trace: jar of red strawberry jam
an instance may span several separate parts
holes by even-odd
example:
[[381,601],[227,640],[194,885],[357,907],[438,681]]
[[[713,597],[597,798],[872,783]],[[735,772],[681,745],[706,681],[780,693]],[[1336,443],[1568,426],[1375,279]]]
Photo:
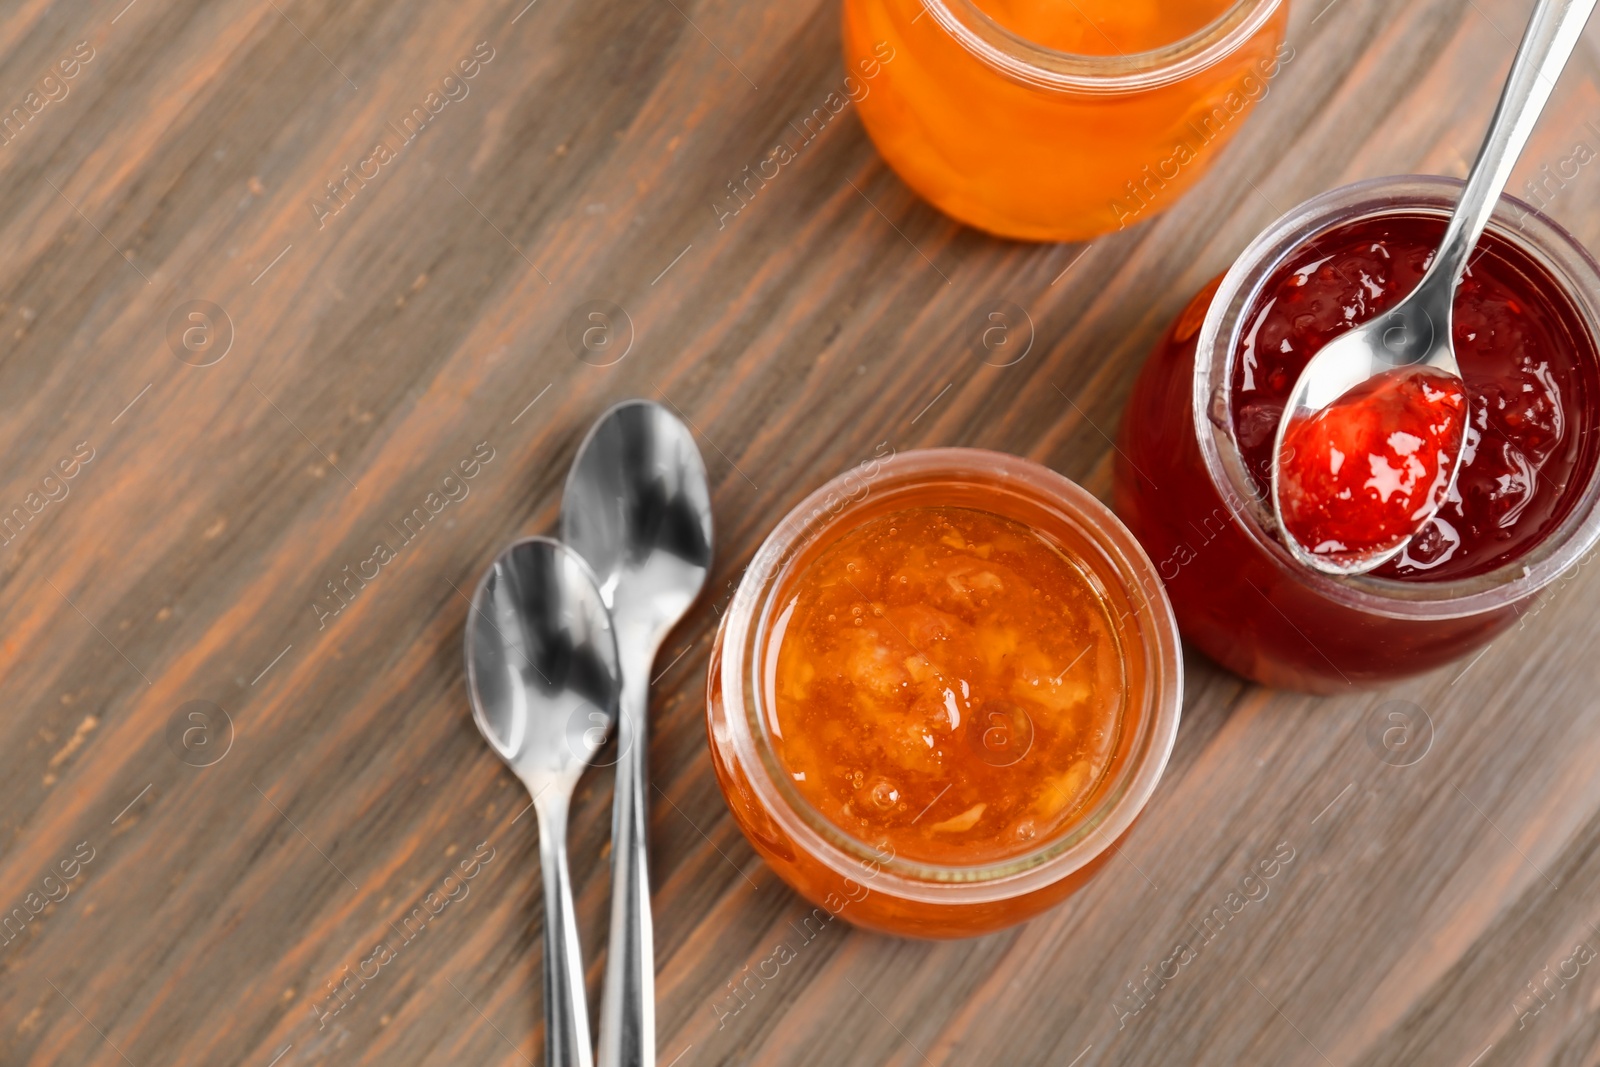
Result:
[[837,918],[894,934],[964,938],[1020,922],[1067,896],[1105,862],[1155,788],[1176,734],[1181,698],[1181,663],[1176,625],[1151,562],[1108,508],[1064,477],[1018,457],[971,449],[931,449],[871,461],[815,491],[782,521],[755,555],[719,628],[708,681],[708,725],[713,764],[732,813],[757,850],[815,908],[801,925],[812,932]]
[[[1427,671],[1480,648],[1516,621],[1548,584],[1578,563],[1600,535],[1600,436],[1592,433],[1600,416],[1600,268],[1570,235],[1528,206],[1503,198],[1469,266],[1454,305],[1454,343],[1468,393],[1466,449],[1458,481],[1436,518],[1395,561],[1360,577],[1331,577],[1298,564],[1277,537],[1269,495],[1272,446],[1284,400],[1304,365],[1331,337],[1388,309],[1416,285],[1436,248],[1462,184],[1444,178],[1400,177],[1364,181],[1314,198],[1275,222],[1185,308],[1140,374],[1122,429],[1116,472],[1115,505],[1156,563],[1186,637],[1222,665],[1263,683],[1312,691],[1335,691]],[[1356,471],[1333,469],[1323,483],[1369,497],[1375,509],[1404,484],[1399,462],[1375,455],[1351,458]]]

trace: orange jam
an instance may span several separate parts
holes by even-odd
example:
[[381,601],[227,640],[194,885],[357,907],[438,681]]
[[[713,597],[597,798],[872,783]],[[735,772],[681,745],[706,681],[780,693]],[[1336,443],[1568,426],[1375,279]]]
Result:
[[1006,237],[1040,241],[1080,241],[1134,225],[1170,207],[1199,178],[1295,54],[1283,41],[1289,5],[1281,0],[843,0],[843,44],[848,94],[882,157],[914,191],[960,222]]
[[797,577],[774,624],[775,664],[768,667],[775,749],[800,792],[824,817],[851,836],[909,861],[966,865],[997,861],[1036,849],[1071,824],[1107,771],[1118,747],[1126,688],[1122,649],[1103,597],[1078,563],[1030,527],[987,511],[937,505],[893,511],[865,522],[829,546]]

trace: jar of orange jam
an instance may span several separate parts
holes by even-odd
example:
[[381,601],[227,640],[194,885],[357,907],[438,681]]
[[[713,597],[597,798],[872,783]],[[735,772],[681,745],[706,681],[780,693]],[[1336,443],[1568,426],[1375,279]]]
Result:
[[847,71],[867,79],[859,104],[862,121],[882,155],[907,184],[951,217],[1001,236],[1040,241],[1080,241],[1133,224],[1165,209],[1198,179],[1216,153],[1235,133],[1294,51],[1283,40],[1288,14],[1284,0],[843,0],[843,44]]
[[714,767],[732,813],[757,850],[786,881],[814,904],[817,924],[838,918],[886,932],[927,937],[966,937],[1018,923],[1064,898],[1100,867],[1153,792],[1176,735],[1181,699],[1181,662],[1176,625],[1152,563],[1108,508],[1062,476],[1018,457],[971,449],[930,449],[874,460],[816,490],[781,522],[757,552],[722,620],[708,680],[708,729]]

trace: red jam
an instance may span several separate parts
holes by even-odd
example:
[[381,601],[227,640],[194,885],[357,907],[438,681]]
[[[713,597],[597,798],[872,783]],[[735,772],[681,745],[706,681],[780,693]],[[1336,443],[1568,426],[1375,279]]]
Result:
[[1460,445],[1468,401],[1459,380],[1447,373],[1406,366],[1364,381],[1323,409],[1290,425],[1285,435],[1279,474],[1280,509],[1286,529],[1309,553],[1334,558],[1388,551],[1417,532],[1444,498]]
[[[1397,579],[1444,580],[1484,573],[1532,549],[1561,521],[1567,508],[1564,491],[1583,452],[1568,431],[1578,406],[1595,403],[1594,351],[1583,323],[1552,279],[1528,255],[1492,233],[1484,235],[1455,297],[1453,341],[1469,397],[1463,468],[1444,506],[1401,555],[1373,573]],[[1444,232],[1443,218],[1394,214],[1337,227],[1298,249],[1267,281],[1249,312],[1234,362],[1232,404],[1235,436],[1243,459],[1262,492],[1269,491],[1274,437],[1287,395],[1307,362],[1332,338],[1394,306],[1418,284]],[[1374,536],[1376,512],[1364,511]],[[1335,479],[1333,495],[1348,485]]]

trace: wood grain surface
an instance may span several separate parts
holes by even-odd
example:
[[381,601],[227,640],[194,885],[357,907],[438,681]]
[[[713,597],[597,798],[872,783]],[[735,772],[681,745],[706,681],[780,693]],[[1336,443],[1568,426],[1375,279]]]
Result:
[[[0,1064],[521,1064],[541,1059],[539,870],[524,791],[474,732],[464,691],[461,638],[470,584],[509,538],[553,530],[562,479],[585,427],[612,400],[643,394],[673,405],[694,427],[712,475],[719,553],[709,589],[659,660],[650,758],[661,1064],[1474,1065],[1600,1063],[1600,803],[1596,576],[1580,570],[1478,659],[1386,690],[1319,699],[1260,689],[1189,655],[1184,721],[1167,775],[1123,851],[1083,893],[1027,926],[976,941],[930,944],[868,935],[836,921],[808,942],[789,923],[806,909],[754,855],[725,810],[704,749],[703,686],[711,635],[742,568],[774,521],[812,487],[878,450],[955,443],[1019,452],[1109,495],[1110,442],[1139,363],[1183,302],[1283,208],[1338,183],[1387,172],[1465,173],[1530,6],[1527,0],[1295,0],[1291,63],[1199,188],[1167,213],[1083,247],[1008,244],[954,224],[915,198],[881,162],[848,108],[734,216],[726,185],[841,83],[836,0],[214,0],[3,0],[0,35],[0,386],[0,835]],[[1548,210],[1591,245],[1600,241],[1600,25],[1590,29],[1512,185],[1545,176]],[[573,805],[573,863],[594,1013],[603,969],[611,777],[588,774]],[[986,366],[980,331],[1001,303],[1027,311],[1034,343],[1014,366]],[[603,359],[568,341],[600,302],[618,325]],[[1405,760],[1380,743],[1396,711],[1421,724]],[[1164,962],[1220,907],[1229,921],[1182,964]],[[1240,880],[1272,856],[1287,856],[1260,892]]]

